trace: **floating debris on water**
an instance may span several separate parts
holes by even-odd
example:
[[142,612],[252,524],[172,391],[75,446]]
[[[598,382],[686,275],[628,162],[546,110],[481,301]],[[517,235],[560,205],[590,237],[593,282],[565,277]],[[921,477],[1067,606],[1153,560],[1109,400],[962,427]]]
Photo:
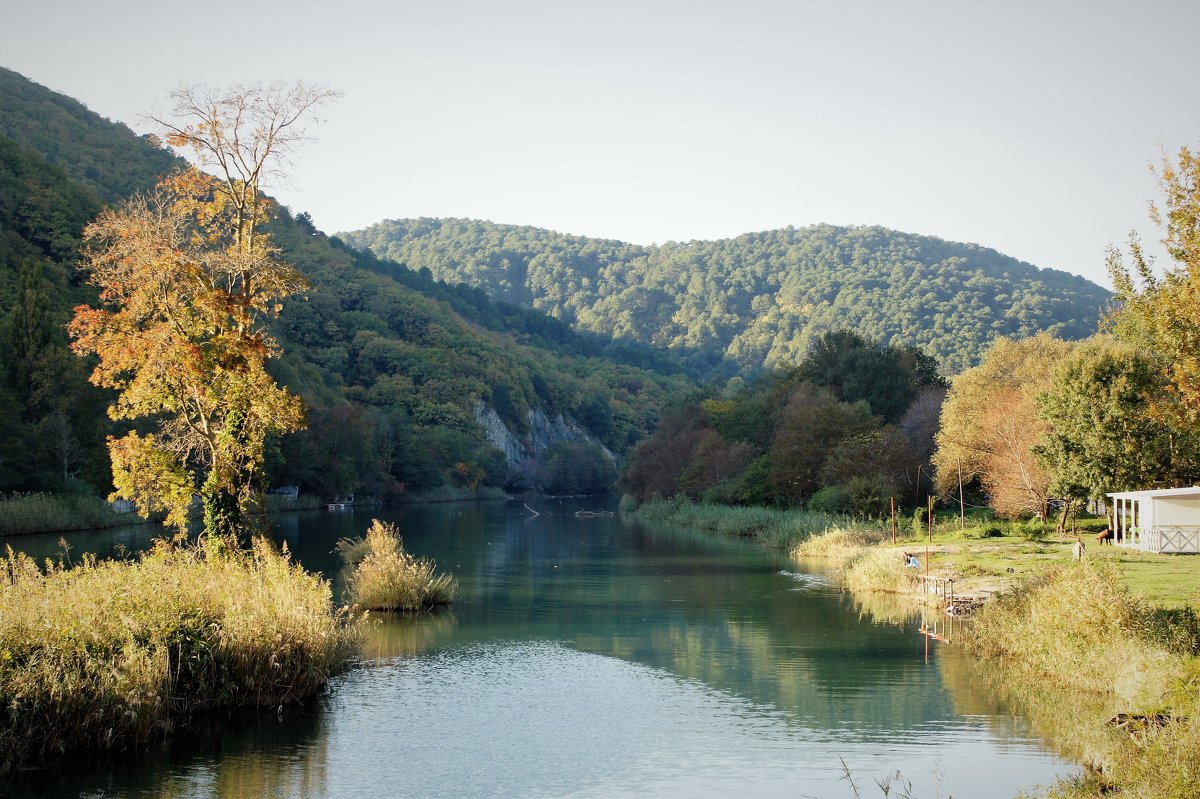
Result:
[[830,581],[827,576],[817,574],[793,572],[786,570],[780,570],[780,574],[788,577],[803,586],[825,586],[830,585]]

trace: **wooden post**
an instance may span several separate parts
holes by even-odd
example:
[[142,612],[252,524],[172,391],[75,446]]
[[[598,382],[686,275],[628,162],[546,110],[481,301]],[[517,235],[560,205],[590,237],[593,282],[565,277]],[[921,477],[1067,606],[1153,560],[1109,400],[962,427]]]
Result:
[[928,528],[928,540],[930,544],[932,541],[933,517],[933,498],[930,494],[928,497],[928,508],[927,512]]
[[965,503],[963,489],[961,465],[961,459],[959,459],[957,464],[958,474],[958,485],[960,493],[960,531],[965,529]]
[[895,500],[894,495],[891,499],[891,522],[892,542],[894,545],[897,541],[897,524]]

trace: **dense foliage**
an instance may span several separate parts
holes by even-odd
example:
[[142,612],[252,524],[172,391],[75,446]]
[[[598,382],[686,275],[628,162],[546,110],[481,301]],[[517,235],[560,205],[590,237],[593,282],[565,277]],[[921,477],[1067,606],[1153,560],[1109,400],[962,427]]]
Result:
[[1129,257],[1114,248],[1109,254],[1109,269],[1122,305],[1111,321],[1117,335],[1155,355],[1167,380],[1167,392],[1159,406],[1160,411],[1176,417],[1193,428],[1200,425],[1200,154],[1184,146],[1174,161],[1165,154],[1157,172],[1163,196],[1162,203],[1151,205],[1151,218],[1161,229],[1170,262],[1163,268],[1144,255],[1135,236],[1131,239]]
[[1032,449],[1050,428],[1039,412],[1039,398],[1055,380],[1053,366],[1069,356],[1074,346],[1045,334],[1018,341],[1001,338],[986,352],[980,364],[954,377],[942,410],[933,461],[939,490],[946,495],[957,494],[959,483],[976,484],[984,490],[988,504],[998,513],[1009,516],[1045,513],[1051,494],[1051,475],[1041,466]]
[[1052,488],[1058,496],[1083,500],[1102,497],[1108,491],[1164,486],[1173,487],[1192,485],[1200,476],[1200,431],[1174,416],[1157,412],[1156,405],[1168,391],[1168,378],[1151,355],[1110,337],[1099,336],[1081,346],[1053,372],[1053,382],[1039,399],[1039,415],[1048,429],[1032,450],[1053,478]]
[[134,430],[108,440],[116,496],[135,503],[144,517],[165,506],[168,523],[186,530],[193,494],[199,485],[208,544],[237,540],[243,514],[258,505],[266,437],[303,429],[303,407],[298,397],[279,387],[265,371],[265,362],[280,352],[266,325],[279,311],[279,301],[306,288],[305,280],[281,258],[263,227],[270,218],[271,204],[259,190],[259,179],[302,133],[297,120],[326,95],[299,83],[287,90],[280,86],[241,87],[218,95],[181,90],[175,94],[182,127],[169,125],[172,144],[191,146],[201,153],[200,163],[216,163],[216,177],[193,167],[176,170],[156,183],[153,189],[105,209],[86,229],[83,268],[100,293],[98,306],[78,305],[69,327],[74,351],[99,359],[90,381],[119,393],[108,414],[113,418],[153,424],[151,433]]
[[1110,249],[1109,264],[1119,301],[1104,322],[1113,335],[1098,335],[1074,345],[1043,335],[1021,341],[1000,340],[985,354],[982,364],[955,377],[943,411],[935,456],[939,488],[948,493],[960,474],[968,481],[977,480],[992,508],[1007,515],[1046,514],[1051,499],[1063,500],[1063,523],[1072,507],[1088,499],[1101,500],[1107,492],[1191,485],[1200,477],[1200,324],[1200,160],[1185,146],[1174,161],[1166,155],[1157,171],[1164,198],[1152,206],[1151,219],[1160,226],[1171,261],[1163,271],[1154,267],[1134,236],[1127,253]]
[[1039,269],[986,248],[872,227],[813,226],[748,234],[732,239],[645,246],[561,234],[545,230],[458,219],[387,220],[361,231],[338,235],[350,243],[415,269],[428,268],[435,277],[483,288],[496,298],[537,308],[586,330],[666,347],[697,368],[714,370],[728,361],[740,368],[795,366],[824,332],[846,327],[881,343],[916,346],[933,355],[951,372],[973,365],[996,336],[1025,337],[1046,330],[1066,339],[1090,336],[1110,293],[1085,279],[1050,269]]
[[100,210],[100,202],[89,189],[73,182],[38,154],[0,135],[0,490],[50,489],[65,492],[81,486],[80,480],[94,484],[107,482],[108,462],[103,452],[106,396],[87,384],[87,366],[68,351],[65,326],[73,306],[94,297],[75,268],[82,228]]
[[[267,440],[266,467],[270,484],[294,484],[319,495],[376,494],[501,485],[509,479],[503,454],[488,442],[475,414],[481,402],[491,406],[517,436],[526,431],[531,408],[572,419],[612,452],[623,453],[652,430],[667,398],[693,385],[683,371],[650,347],[572,331],[566,324],[536,311],[491,301],[482,290],[436,281],[428,271],[412,271],[353,250],[319,232],[305,213],[294,216],[281,207],[267,229],[284,258],[311,283],[305,296],[288,299],[270,329],[283,351],[267,368],[276,380],[305,400],[308,430]],[[73,306],[97,300],[76,269],[82,228],[101,209],[98,197],[121,197],[128,185],[148,189],[162,169],[178,163],[153,143],[101,119],[75,103],[9,73],[0,82],[0,129],[23,138],[0,143],[0,305],[4,374],[0,380],[0,490],[62,490],[66,484],[107,493],[111,477],[103,437],[124,432],[104,417],[111,396],[85,383],[88,366],[68,352],[64,327]],[[67,151],[79,141],[98,151],[125,154],[101,166],[72,155],[55,167],[47,154]],[[40,125],[33,107],[44,108],[56,111]]]
[[74,99],[52,92],[12,71],[0,67],[0,136],[19,143],[70,175],[80,188],[106,202],[115,202],[152,185],[159,177],[181,162],[171,153],[158,147],[152,137],[138,137],[123,124],[102,118]]
[[[907,348],[874,345],[847,331],[830,331],[815,344],[808,358],[792,371],[767,373],[751,386],[734,377],[721,395],[698,399],[667,414],[652,438],[636,448],[622,481],[634,501],[679,495],[723,504],[806,506],[825,512],[881,514],[893,496],[900,505],[923,500],[929,473],[926,460],[943,387],[925,355]],[[879,394],[870,389],[874,381],[892,388]]]

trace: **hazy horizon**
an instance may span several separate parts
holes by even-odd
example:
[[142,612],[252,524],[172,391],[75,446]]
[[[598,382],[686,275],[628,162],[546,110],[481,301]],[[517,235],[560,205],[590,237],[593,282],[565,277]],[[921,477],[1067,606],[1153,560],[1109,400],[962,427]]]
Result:
[[946,2],[820,4],[769,2],[471,2],[319,5],[314,3],[240,5],[218,0],[203,14],[139,1],[104,4],[48,2],[0,11],[2,64],[142,133],[152,131],[138,115],[164,106],[168,92],[184,83],[303,78],[344,92],[275,196],[328,232],[360,229],[387,218],[469,217],[641,244],[717,239],[785,227],[870,225],[986,246],[1037,266],[1072,272],[1107,285],[1103,251],[1137,229],[1148,244],[1158,241],[1146,212],[1158,189],[1147,165],[1200,139],[1200,107],[1191,101],[1200,58],[1192,40],[1200,5],[1180,2],[959,4]]

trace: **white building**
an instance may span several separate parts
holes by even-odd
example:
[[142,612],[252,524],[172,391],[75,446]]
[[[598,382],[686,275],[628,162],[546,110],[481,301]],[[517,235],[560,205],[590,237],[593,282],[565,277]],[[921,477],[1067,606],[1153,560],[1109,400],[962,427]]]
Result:
[[1147,551],[1163,553],[1200,553],[1200,486],[1182,488],[1116,492],[1107,495],[1113,502],[1112,527],[1116,544]]

